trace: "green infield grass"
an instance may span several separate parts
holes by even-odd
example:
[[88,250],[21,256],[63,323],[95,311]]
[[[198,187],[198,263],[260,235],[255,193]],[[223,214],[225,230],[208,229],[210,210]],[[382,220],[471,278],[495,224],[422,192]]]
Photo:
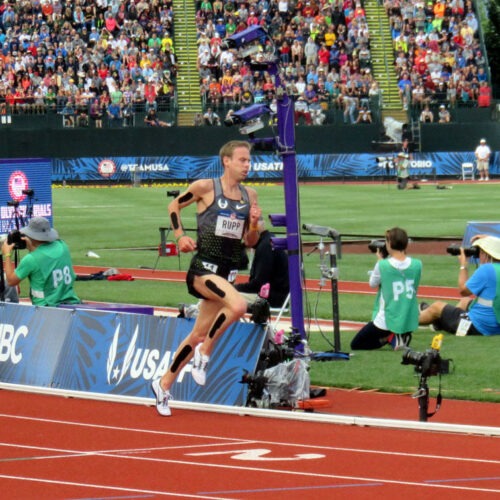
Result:
[[[468,221],[493,221],[497,216],[493,209],[500,185],[494,183],[450,184],[450,189],[436,189],[436,184],[423,182],[419,190],[398,191],[393,183],[374,182],[354,184],[301,183],[299,187],[301,223],[324,225],[339,230],[344,242],[382,237],[386,229],[400,225],[414,238],[462,238]],[[159,227],[168,227],[167,205],[171,199],[166,195],[169,189],[184,189],[185,185],[170,185],[161,187],[57,187],[53,188],[54,226],[70,247],[75,265],[93,265],[101,269],[153,267],[157,263],[159,269],[186,270],[191,256],[158,258]],[[444,397],[500,402],[500,372],[496,358],[500,353],[500,336],[460,338],[446,334],[442,349],[443,358],[453,358],[453,372],[442,379]],[[375,352],[356,352],[349,361],[311,362],[311,379],[313,383],[326,386],[351,387],[397,392],[414,392],[418,383],[412,366],[401,366],[401,353],[385,348]],[[132,282],[80,281],[76,283],[76,291],[83,300],[92,300],[170,306],[192,301],[183,283],[159,282],[137,280]],[[422,285],[457,286],[457,259],[443,252],[435,255],[415,255],[409,246],[409,253],[423,260]],[[340,280],[366,281],[368,272],[375,264],[375,257],[366,247],[366,253],[349,253],[346,246],[338,263]],[[340,294],[340,319],[365,322],[370,319],[374,295]],[[284,191],[282,185],[255,185],[258,194],[264,214],[284,212]],[[308,293],[304,300],[307,322],[315,317],[327,319],[333,318],[330,293]],[[320,279],[318,252],[303,255],[305,277],[312,279]],[[426,328],[415,333],[411,348],[424,352],[430,345],[433,333]],[[311,333],[310,342],[313,350],[329,350],[332,346],[318,333]],[[194,206],[183,211],[183,223],[194,237],[195,219]],[[354,331],[342,331],[342,350],[347,351]],[[303,242],[315,242],[319,237],[303,234]],[[331,342],[332,332],[327,330],[323,336]],[[437,385],[437,377],[431,377],[430,386]],[[274,228],[275,233],[284,233],[284,228]],[[89,251],[100,258],[87,257]],[[20,291],[26,296],[25,283]]]

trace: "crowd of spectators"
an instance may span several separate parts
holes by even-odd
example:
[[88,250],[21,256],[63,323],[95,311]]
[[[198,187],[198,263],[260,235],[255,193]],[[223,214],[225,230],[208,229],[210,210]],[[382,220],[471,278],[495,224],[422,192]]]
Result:
[[[164,111],[175,97],[176,59],[172,35],[174,18],[171,0],[5,0],[0,6],[0,112],[43,114],[50,111],[60,113],[69,126],[107,123],[134,124],[134,112]],[[323,124],[327,119],[326,110],[338,108],[345,123],[372,123],[374,105],[380,104],[381,94],[371,70],[370,34],[361,0],[198,0],[196,4],[198,66],[204,109],[216,114],[218,119],[201,115],[195,119],[198,124],[220,124],[229,110],[255,103],[274,103],[277,77],[297,104],[296,123]],[[478,22],[469,0],[386,0],[384,5],[390,21],[401,99],[405,107],[429,108],[433,121],[439,121],[438,112],[443,104],[448,109],[458,104],[489,106],[491,101],[485,58],[479,47]],[[269,36],[243,48],[226,50],[222,47],[224,38],[256,25],[265,27]],[[280,61],[278,75],[268,70],[255,70],[255,64],[270,61]]]
[[[343,111],[344,123],[369,123],[369,119],[358,120],[359,111],[379,103],[380,92],[371,71],[370,37],[364,9],[358,0],[301,0],[257,1],[204,0],[197,3],[198,61],[202,97],[204,104],[222,115],[229,109],[260,103],[272,104],[276,96],[276,80],[277,76],[295,102],[295,119],[297,124],[318,125],[325,123],[327,110],[333,107]],[[228,50],[223,48],[223,39],[252,26],[264,26],[269,36],[254,41],[253,45]],[[270,61],[279,61],[279,75],[267,70],[254,70],[255,64]]]
[[5,0],[0,5],[0,112],[41,114],[49,112],[61,113],[67,126],[85,126],[92,120],[97,128],[102,126],[103,118],[121,125],[133,125],[133,114],[138,110],[147,112],[151,109],[165,109],[173,98],[175,89],[176,62],[172,36],[173,16],[171,0]]
[[487,70],[487,62],[481,49],[478,33],[479,26],[471,0],[385,0],[384,5],[390,20],[391,30],[395,53],[395,65],[399,81],[398,85],[402,102],[406,110],[411,105],[419,111],[421,121],[437,121],[444,123],[449,122],[449,110],[457,106],[472,106],[489,107],[491,102],[491,89],[488,83]]

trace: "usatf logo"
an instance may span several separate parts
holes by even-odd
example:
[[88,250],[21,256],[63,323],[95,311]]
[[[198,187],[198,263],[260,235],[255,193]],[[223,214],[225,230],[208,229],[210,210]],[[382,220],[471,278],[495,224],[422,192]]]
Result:
[[103,177],[108,178],[115,174],[116,170],[117,170],[116,165],[113,160],[105,159],[107,160],[102,160],[98,165],[98,170],[99,174]]
[[14,171],[10,176],[8,182],[8,187],[10,195],[14,201],[23,201],[26,196],[22,191],[28,190],[29,186],[28,178],[24,172],[20,171]]
[[[128,379],[138,379],[151,380],[162,376],[168,368],[171,361],[172,353],[169,349],[162,355],[158,349],[151,349],[138,346],[140,334],[138,324],[131,336],[126,334],[120,335],[120,325],[118,325],[115,330],[113,338],[109,348],[106,368],[107,374],[107,382],[111,385],[117,385]],[[185,370],[190,371],[193,364],[188,364],[181,372],[178,378],[178,382],[182,381]]]
[[119,384],[129,369],[133,356],[135,352],[138,332],[138,327],[137,325],[132,339],[129,344],[123,359],[123,363],[121,367],[115,363],[116,361],[118,349],[120,325],[118,325],[115,331],[112,343],[111,343],[108,355],[107,368],[107,379],[109,384],[113,383]]

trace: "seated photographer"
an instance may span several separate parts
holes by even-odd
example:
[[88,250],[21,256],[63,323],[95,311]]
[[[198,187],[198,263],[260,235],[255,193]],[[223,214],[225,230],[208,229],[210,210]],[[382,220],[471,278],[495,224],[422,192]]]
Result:
[[[462,247],[458,256],[459,266],[458,287],[460,295],[465,298],[460,300],[456,306],[440,301],[430,304],[422,303],[419,321],[420,325],[432,325],[435,330],[442,330],[459,336],[470,335],[500,335],[500,238],[489,236],[481,235],[473,238],[473,247],[479,247],[479,259],[480,265],[473,275],[469,278],[468,265],[468,260]],[[471,297],[475,295],[475,300]]]
[[16,286],[23,280],[28,278],[30,285],[30,297],[33,305],[42,306],[57,306],[64,303],[71,304],[81,303],[73,289],[75,277],[69,250],[66,244],[60,239],[56,230],[50,227],[50,222],[44,217],[33,217],[28,225],[20,229],[18,237],[21,242],[25,242],[29,253],[22,258],[16,269],[14,266],[12,254],[16,246],[21,246],[15,241],[9,243],[7,238],[3,243],[2,250],[7,284],[12,287]]
[[250,304],[256,300],[262,288],[265,284],[269,284],[269,293],[267,300],[271,307],[280,308],[284,303],[289,293],[288,257],[285,251],[280,249],[274,249],[271,240],[273,234],[266,229],[264,220],[261,218],[258,223],[259,239],[257,243],[254,247],[254,256],[250,271],[249,281],[245,283],[239,283],[235,285],[236,289],[243,294]]
[[409,346],[411,339],[411,332],[417,328],[419,316],[417,297],[417,290],[419,285],[422,269],[422,264],[420,260],[407,256],[406,251],[409,239],[405,230],[396,227],[386,231],[386,243],[387,257],[384,258],[383,249],[377,248],[378,261],[370,275],[369,283],[372,288],[379,288],[371,321],[361,328],[351,342],[351,350],[371,350],[380,348],[389,343],[395,351]]

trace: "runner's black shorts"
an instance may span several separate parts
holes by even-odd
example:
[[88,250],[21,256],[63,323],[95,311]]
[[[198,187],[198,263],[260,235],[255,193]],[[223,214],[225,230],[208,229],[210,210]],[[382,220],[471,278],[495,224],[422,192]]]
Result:
[[201,299],[207,299],[203,295],[196,290],[194,286],[194,278],[197,276],[204,276],[214,274],[223,278],[233,285],[238,272],[237,267],[233,263],[215,262],[211,259],[204,258],[197,254],[192,258],[189,269],[186,276],[186,283],[188,288],[188,292],[195,297]]

